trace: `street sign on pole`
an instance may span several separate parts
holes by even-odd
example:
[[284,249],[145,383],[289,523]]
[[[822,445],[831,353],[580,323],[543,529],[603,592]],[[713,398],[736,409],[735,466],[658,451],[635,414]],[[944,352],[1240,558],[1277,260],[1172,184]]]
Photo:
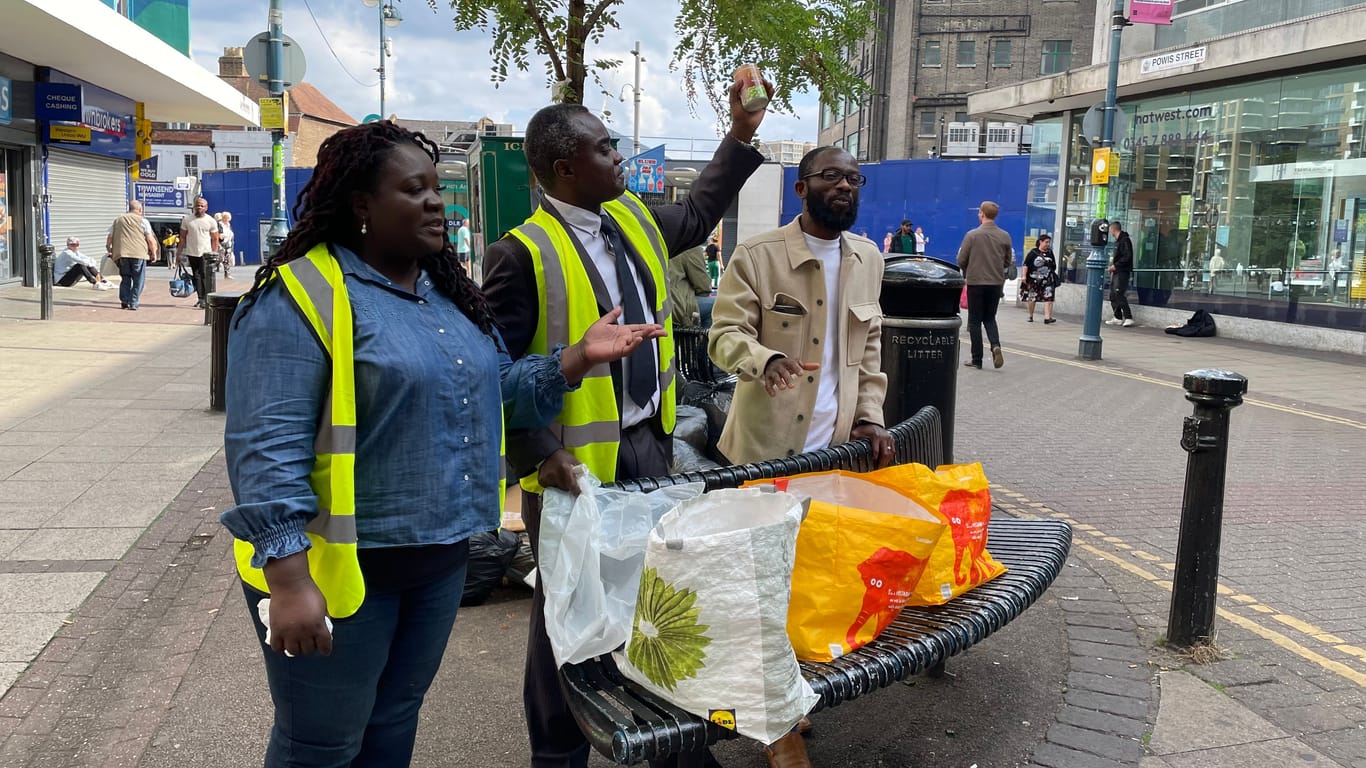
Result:
[[1107,147],[1092,148],[1091,175],[1091,184],[1096,185],[1102,185],[1107,184],[1110,177],[1111,149]]
[[363,118],[362,123],[366,124],[371,123],[378,122],[381,120],[381,116],[377,114],[372,113],[367,115]]
[[[245,66],[250,77],[263,85],[268,85],[270,78],[269,60],[270,32],[266,31],[254,36],[243,49]],[[284,91],[303,81],[306,70],[306,62],[302,47],[294,40],[281,32],[282,45],[280,66],[281,70],[280,78],[284,83]]]
[[[1104,132],[1104,104],[1097,104],[1089,108],[1082,118],[1082,139],[1092,146],[1099,146]],[[1122,107],[1116,105],[1115,110],[1114,135],[1112,139],[1112,146],[1118,146],[1128,137],[1129,129],[1129,120]]]

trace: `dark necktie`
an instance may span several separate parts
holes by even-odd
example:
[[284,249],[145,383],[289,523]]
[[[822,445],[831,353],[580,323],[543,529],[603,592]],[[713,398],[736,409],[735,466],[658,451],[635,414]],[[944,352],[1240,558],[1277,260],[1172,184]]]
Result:
[[[648,322],[629,264],[630,258],[615,222],[607,214],[602,214],[601,232],[608,250],[614,258],[623,312],[623,319],[626,324],[643,324]],[[653,344],[647,342],[639,345],[625,361],[624,369],[626,382],[626,390],[632,401],[642,408],[649,406],[657,387],[657,374],[654,370],[655,365]]]

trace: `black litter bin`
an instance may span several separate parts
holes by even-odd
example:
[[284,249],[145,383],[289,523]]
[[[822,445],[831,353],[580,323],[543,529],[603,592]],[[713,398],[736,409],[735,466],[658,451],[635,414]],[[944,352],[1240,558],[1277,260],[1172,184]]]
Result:
[[954,265],[924,257],[902,257],[887,260],[880,301],[883,314],[882,347],[882,369],[888,378],[888,391],[884,406],[884,418],[888,425],[896,424],[913,415],[922,407],[931,405],[940,410],[945,463],[952,463],[957,371],[959,367],[960,298],[965,283],[961,271]]
[[225,410],[225,398],[227,363],[227,347],[231,322],[235,309],[242,294],[237,292],[208,293],[206,313],[211,319],[210,409],[220,411]]

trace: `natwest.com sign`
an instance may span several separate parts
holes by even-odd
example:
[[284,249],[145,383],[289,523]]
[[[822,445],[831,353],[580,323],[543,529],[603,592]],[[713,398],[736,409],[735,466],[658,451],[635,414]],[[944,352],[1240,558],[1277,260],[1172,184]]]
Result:
[[1207,46],[1199,47],[1153,55],[1140,60],[1140,74],[1145,75],[1160,71],[1201,64],[1206,60]]

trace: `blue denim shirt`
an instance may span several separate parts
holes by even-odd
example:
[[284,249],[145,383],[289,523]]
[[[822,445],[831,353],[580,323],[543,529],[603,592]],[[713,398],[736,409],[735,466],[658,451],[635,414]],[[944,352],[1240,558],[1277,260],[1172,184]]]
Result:
[[[348,250],[331,246],[344,274],[353,313],[357,430],[355,473],[357,535],[360,548],[450,544],[499,524],[500,404],[510,429],[543,428],[559,413],[568,385],[559,368],[559,353],[513,361],[421,273],[414,294],[395,285]],[[220,519],[234,536],[255,547],[253,567],[309,548],[304,526],[316,515],[317,499],[307,480],[315,462],[313,443],[330,380],[331,362],[299,310],[278,280],[263,290],[232,330],[228,346],[225,441],[228,475],[237,505],[223,513]]]

